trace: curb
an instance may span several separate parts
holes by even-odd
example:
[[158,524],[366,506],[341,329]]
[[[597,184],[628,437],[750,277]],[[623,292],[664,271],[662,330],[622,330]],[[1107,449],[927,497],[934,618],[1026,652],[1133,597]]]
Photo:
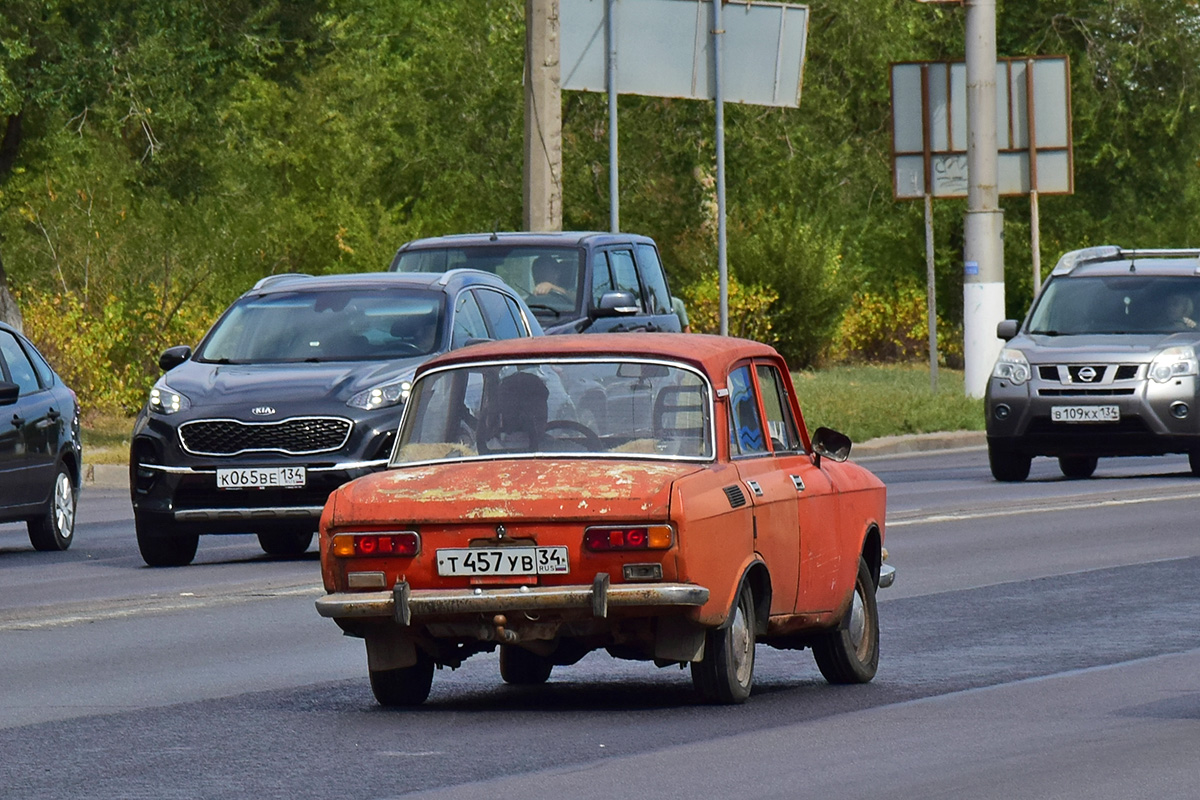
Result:
[[[854,459],[958,449],[982,447],[986,445],[986,434],[982,431],[956,431],[950,432],[900,435],[877,438],[853,445],[852,452]],[[127,465],[85,463],[83,484],[85,488],[129,490],[129,474]]]

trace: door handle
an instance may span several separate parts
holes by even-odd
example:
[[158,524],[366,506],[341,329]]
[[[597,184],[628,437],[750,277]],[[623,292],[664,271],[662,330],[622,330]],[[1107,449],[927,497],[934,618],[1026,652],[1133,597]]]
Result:
[[56,422],[62,417],[61,412],[59,412],[55,409],[51,408],[47,413],[47,418],[52,422]]
[[14,414],[11,419],[11,423],[14,427],[19,428],[23,426],[25,422],[24,418],[17,416],[19,415]]

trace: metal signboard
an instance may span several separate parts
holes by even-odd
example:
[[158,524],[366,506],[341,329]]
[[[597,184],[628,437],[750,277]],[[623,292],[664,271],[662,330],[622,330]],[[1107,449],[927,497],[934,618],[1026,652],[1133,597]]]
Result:
[[[1071,130],[1069,61],[1062,56],[999,59],[996,67],[997,137],[999,148],[999,194],[1073,194],[1073,146]],[[926,195],[927,184],[932,197],[965,197],[967,193],[967,138],[966,67],[964,62],[917,62],[892,65],[893,153],[893,186],[895,199],[917,199]]]
[[[714,80],[710,53],[712,9],[710,0],[560,0],[560,53],[563,89],[607,92],[605,14],[612,2],[617,56],[617,93],[714,100]],[[742,0],[727,0],[723,7],[723,88],[724,101],[759,105],[795,107],[799,106],[808,23],[808,7],[783,3]]]

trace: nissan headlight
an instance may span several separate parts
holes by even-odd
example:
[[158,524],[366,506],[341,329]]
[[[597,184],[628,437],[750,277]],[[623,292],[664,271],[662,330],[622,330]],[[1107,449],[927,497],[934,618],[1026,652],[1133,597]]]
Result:
[[1027,358],[1021,350],[1010,348],[1005,348],[1001,352],[994,367],[992,377],[1008,381],[1015,385],[1025,384],[1031,377],[1031,370]]
[[402,379],[370,388],[355,394],[347,403],[350,407],[371,410],[401,405],[406,402],[412,387],[412,382],[408,379]]
[[190,407],[190,402],[187,397],[175,391],[164,382],[160,381],[149,391],[148,406],[151,411],[165,415],[175,414]]
[[1148,373],[1150,378],[1159,383],[1165,383],[1176,378],[1188,376],[1194,376],[1200,373],[1200,368],[1194,348],[1190,346],[1178,346],[1165,349],[1157,355],[1150,365]]

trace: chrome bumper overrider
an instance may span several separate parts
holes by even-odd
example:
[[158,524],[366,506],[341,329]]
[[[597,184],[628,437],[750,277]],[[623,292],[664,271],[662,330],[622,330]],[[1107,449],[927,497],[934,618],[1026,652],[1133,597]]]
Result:
[[699,606],[708,601],[709,590],[699,586],[678,583],[610,585],[607,574],[601,573],[591,585],[543,587],[483,588],[443,590],[414,590],[405,582],[399,582],[391,592],[333,593],[316,601],[317,612],[322,616],[332,618],[359,618],[386,617],[406,626],[418,618],[460,614],[547,610],[552,609],[590,609],[595,617],[606,617],[609,607]]
[[886,564],[882,564],[880,570],[878,589],[888,588],[894,584],[896,571],[895,568]]

